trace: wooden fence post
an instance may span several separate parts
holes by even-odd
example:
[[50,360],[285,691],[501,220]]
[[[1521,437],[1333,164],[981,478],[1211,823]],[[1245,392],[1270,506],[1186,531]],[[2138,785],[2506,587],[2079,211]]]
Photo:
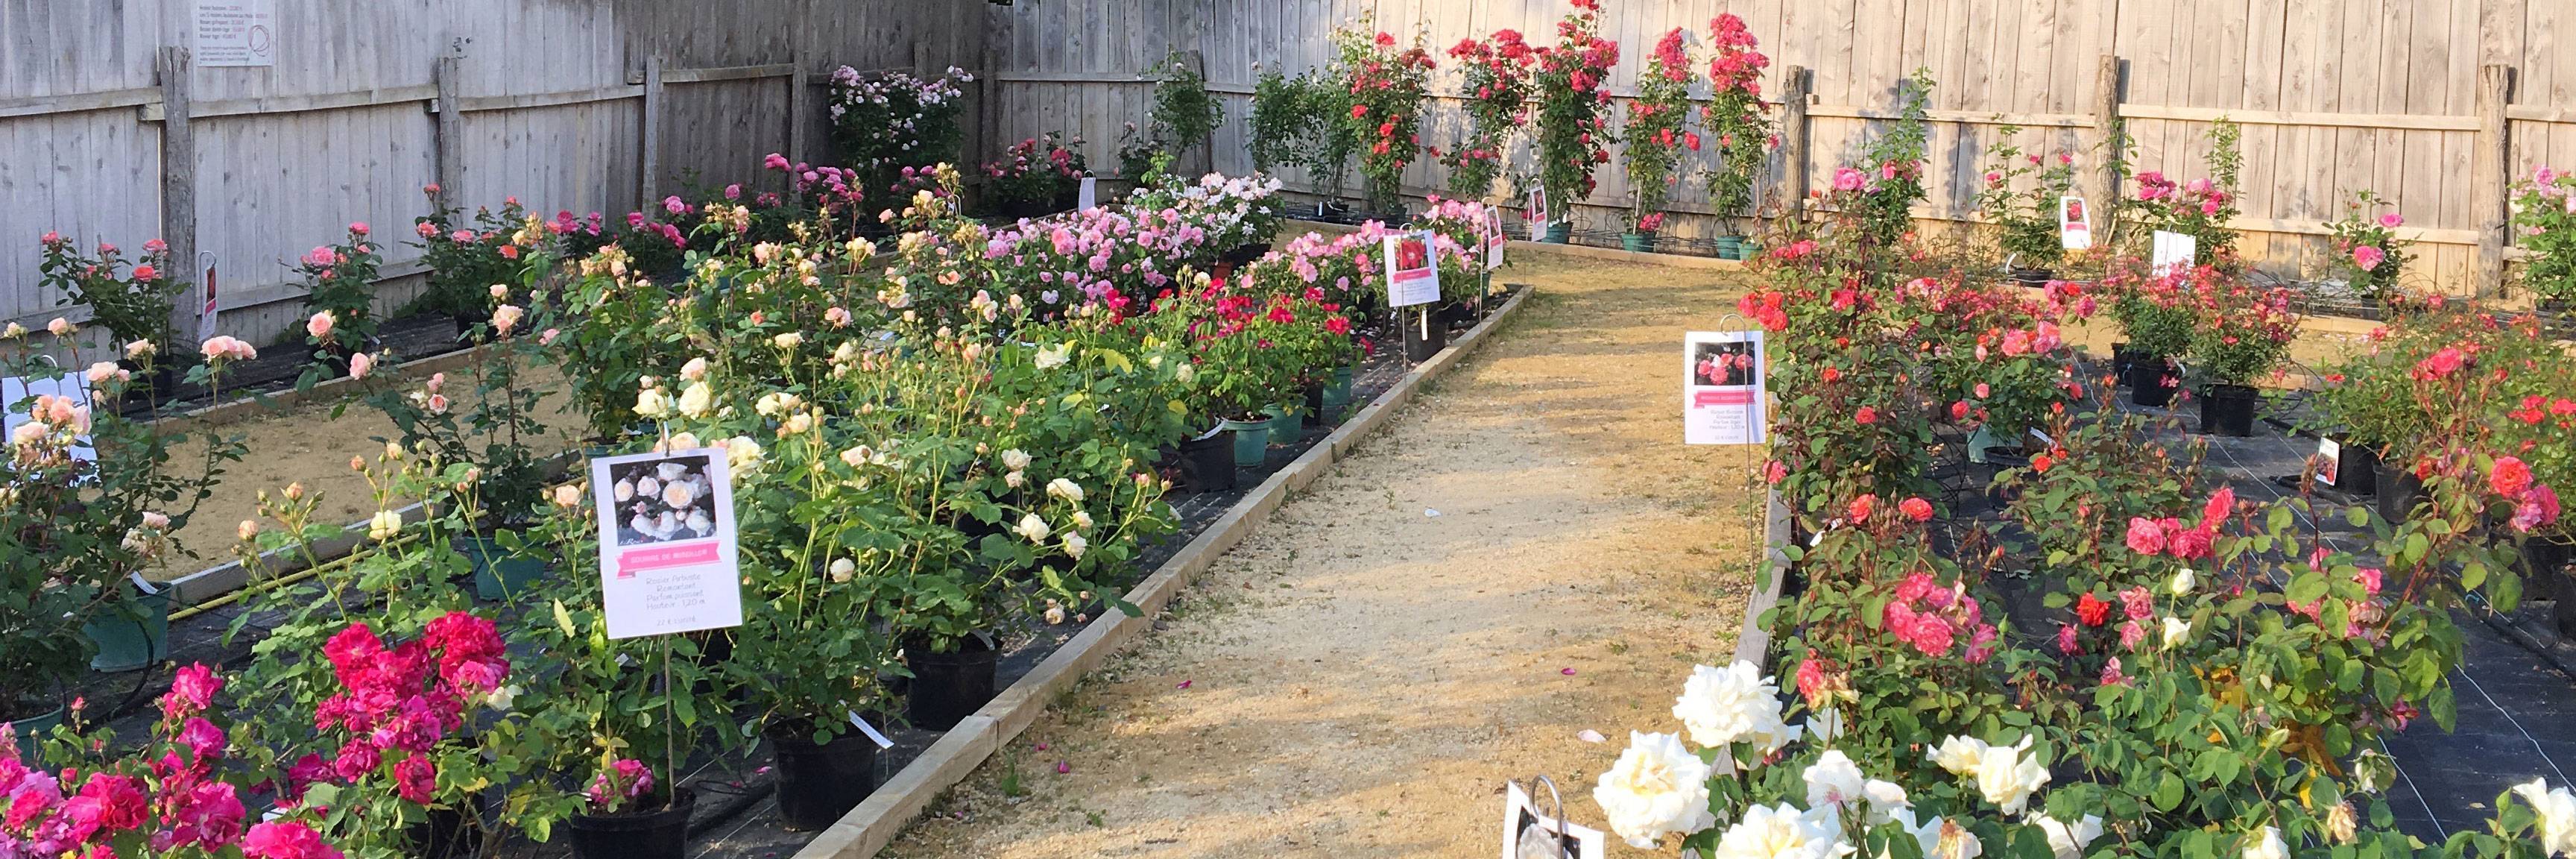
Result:
[[1803,66],[1788,66],[1784,72],[1783,116],[1781,130],[1786,165],[1783,187],[1790,213],[1804,212],[1810,190],[1811,160],[1808,105],[1812,84],[1812,72]]
[[[162,184],[161,235],[174,265],[182,272],[174,277],[189,286],[180,300],[174,301],[169,320],[172,329],[184,341],[199,330],[196,321],[204,303],[203,270],[197,263],[195,181],[197,159],[191,122],[191,82],[193,63],[189,48],[166,46],[158,50],[157,62],[163,105],[161,136]],[[188,352],[175,343],[158,344],[163,355],[184,355]]]
[[2481,298],[2500,295],[2504,270],[2504,253],[2508,225],[2507,178],[2510,141],[2506,113],[2513,69],[2509,66],[2495,64],[2480,66],[2474,103],[2478,129],[2470,166],[2473,225],[2477,238],[2474,274],[2475,294]]
[[639,177],[640,207],[648,211],[655,205],[660,171],[660,134],[663,87],[663,59],[657,54],[648,57],[645,62],[642,102],[642,134]]
[[460,208],[463,200],[462,174],[464,167],[461,99],[459,95],[461,60],[461,51],[452,50],[437,59],[434,68],[438,110],[433,127],[434,139],[435,179],[440,189],[434,202],[443,209]]
[[2094,122],[2098,135],[2096,143],[2099,152],[2091,205],[2093,216],[2092,230],[2095,235],[2108,236],[2113,228],[2111,218],[2124,191],[2122,175],[2126,153],[2125,130],[2118,113],[2121,100],[2123,63],[2115,54],[2104,53],[2099,58],[2094,109]]
[[[810,91],[807,53],[801,44],[792,53],[794,67],[788,79],[786,157],[791,165],[807,163],[806,150],[806,131],[810,113],[814,112],[814,101]],[[794,176],[783,176],[786,190],[794,187]]]

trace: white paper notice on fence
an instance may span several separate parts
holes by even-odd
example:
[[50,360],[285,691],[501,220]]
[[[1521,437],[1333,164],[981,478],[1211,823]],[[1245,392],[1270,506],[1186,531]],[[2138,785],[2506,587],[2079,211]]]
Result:
[[1501,859],[1599,859],[1606,855],[1606,836],[1600,831],[1543,815],[1526,790],[1516,782],[1509,782],[1503,821]]
[[1505,233],[1501,210],[1496,207],[1487,207],[1485,226],[1487,237],[1484,256],[1485,270],[1491,273],[1502,265],[1505,249],[1509,240]]
[[1766,384],[1762,331],[1731,331],[1727,332],[1691,332],[1686,335],[1685,362],[1685,443],[1693,445],[1767,444]]
[[731,502],[726,449],[717,448],[596,458],[590,461],[590,476],[599,513],[601,578],[609,638],[616,639],[738,626],[742,623],[737,533]]
[[1077,211],[1086,211],[1097,207],[1097,177],[1084,176],[1079,180]]
[[[56,379],[13,376],[0,379],[0,409],[5,409],[5,426],[0,426],[0,439],[13,437],[18,428],[34,419],[31,413],[34,396],[52,396],[67,399],[73,407],[86,413],[91,410],[92,402],[85,380],[79,376],[67,375]],[[95,461],[96,457],[89,433],[84,432],[77,435],[68,455],[78,461]]]
[[2320,437],[2317,454],[2318,460],[2315,470],[2317,482],[2327,486],[2335,486],[2338,478],[2341,462],[2341,451],[2339,441],[2330,437]]
[[1388,287],[1389,307],[1404,307],[1434,303],[1439,300],[1440,291],[1433,233],[1427,229],[1388,235],[1383,240],[1382,253]]
[[274,0],[194,0],[194,42],[192,58],[196,65],[204,67],[263,67],[276,65],[277,30]]
[[2153,235],[2151,263],[2151,275],[2159,277],[2166,276],[2178,266],[2188,268],[2196,264],[2196,238],[2190,235],[2165,231],[2156,231]]
[[2086,250],[2092,246],[2092,231],[2089,218],[2089,208],[2082,196],[2060,196],[2058,204],[2062,248],[2066,250]]

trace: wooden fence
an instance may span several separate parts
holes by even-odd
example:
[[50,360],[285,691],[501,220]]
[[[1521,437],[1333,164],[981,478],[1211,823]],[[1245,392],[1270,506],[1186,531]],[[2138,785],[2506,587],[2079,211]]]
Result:
[[[0,3],[0,244],[0,318],[37,326],[56,315],[84,316],[37,286],[37,238],[46,232],[134,249],[155,236],[169,241],[184,270],[217,272],[223,332],[263,342],[300,317],[291,261],[309,247],[337,241],[350,221],[370,222],[387,258],[378,305],[389,308],[416,293],[419,250],[405,244],[414,218],[430,211],[421,187],[436,182],[456,206],[496,206],[514,196],[536,213],[603,211],[610,219],[690,184],[780,186],[785,178],[759,169],[767,152],[820,160],[825,130],[821,84],[830,68],[936,68],[980,56],[984,0],[736,0],[714,4],[648,0],[273,0],[273,67],[206,67],[191,56],[197,0]],[[184,301],[182,329],[195,331],[194,301]]]
[[[1605,0],[1604,34],[1623,46],[1613,91],[1631,93],[1645,54],[1661,34],[1678,26],[1697,33],[1703,74],[1709,21],[1723,11],[1743,16],[1772,60],[1764,93],[1788,93],[1805,70],[1804,146],[1775,153],[1762,194],[1822,181],[1858,152],[1895,104],[1897,83],[1913,69],[1926,68],[1937,82],[1930,199],[1917,216],[1950,222],[1973,218],[1973,199],[2001,124],[2019,124],[2023,149],[2072,152],[2087,162],[2086,193],[2103,194],[2099,143],[2114,120],[2134,139],[2134,169],[2198,177],[2208,122],[2223,115],[2243,125],[2243,248],[2274,272],[2300,272],[2326,251],[2321,235],[2353,192],[2370,189],[2397,202],[2421,257],[2414,270],[2446,291],[2469,292],[2504,259],[2505,182],[2541,164],[2576,165],[2576,64],[2555,36],[2576,27],[2576,5],[2562,0]],[[1436,54],[1463,38],[1514,27],[1536,42],[1551,41],[1565,0],[1050,0],[989,9],[986,63],[999,85],[990,106],[994,145],[1051,130],[1083,134],[1095,164],[1109,168],[1122,123],[1144,121],[1153,82],[1141,75],[1173,50],[1197,50],[1230,113],[1214,144],[1214,167],[1232,173],[1251,169],[1243,144],[1256,66],[1296,72],[1326,63],[1332,27],[1365,12],[1401,38],[1418,32]],[[1616,154],[1580,213],[1585,227],[1612,229],[1629,193]],[[1446,147],[1464,133],[1453,97],[1434,106],[1423,142]],[[1445,188],[1445,170],[1426,162],[1408,173],[1408,189],[1420,194]],[[1705,213],[1704,192],[1687,187],[1672,208]],[[1681,217],[1666,232],[1690,234],[1713,225]],[[1456,93],[1446,61],[1435,92]]]

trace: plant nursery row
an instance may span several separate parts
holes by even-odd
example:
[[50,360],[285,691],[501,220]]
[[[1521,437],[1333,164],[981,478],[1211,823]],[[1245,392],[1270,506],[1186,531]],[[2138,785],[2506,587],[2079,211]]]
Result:
[[[2576,604],[2567,551],[2576,540],[2555,488],[2576,480],[2576,361],[2531,312],[2392,293],[2385,325],[2357,341],[2295,399],[2279,379],[2300,319],[2291,293],[2251,278],[2225,230],[2232,146],[2216,146],[2210,181],[2140,176],[2119,217],[2198,239],[2197,252],[2156,260],[2149,248],[2097,247],[2080,254],[2086,277],[1967,278],[1955,257],[1912,234],[1903,213],[1920,198],[1921,123],[1898,122],[1865,161],[1844,168],[1816,218],[1782,224],[1737,311],[1764,330],[1775,402],[1765,478],[1790,524],[1765,579],[1779,586],[1777,605],[1747,622],[1770,642],[1759,660],[1692,670],[1665,719],[1642,724],[1591,792],[1613,831],[1633,845],[1725,857],[2334,857],[2543,857],[2576,852],[2576,793],[2546,780],[2496,785],[2489,822],[2430,843],[2400,832],[2387,794],[2398,774],[2380,739],[2423,719],[2449,730],[2467,611],[2512,609],[2531,594]],[[2205,459],[2217,439],[2254,432],[2253,415],[2265,411],[2342,449],[2310,460],[2294,491],[2268,503],[2241,497]],[[2080,355],[2065,332],[2088,320],[2120,330],[2119,371]],[[2526,183],[2526,213],[2565,212],[2571,184],[2549,173]],[[2009,224],[1979,241],[2013,242]],[[2196,433],[2179,432],[2196,404]]]
[[[316,305],[301,334],[305,384],[343,376],[350,406],[380,410],[397,430],[378,453],[351,459],[378,512],[354,529],[324,518],[318,493],[275,486],[233,536],[252,581],[238,664],[186,666],[123,738],[84,700],[64,698],[119,628],[167,622],[168,596],[132,576],[157,560],[246,444],[208,429],[205,456],[179,460],[181,433],[122,414],[114,403],[181,383],[215,392],[259,347],[222,335],[183,352],[104,313],[88,332],[56,324],[59,341],[96,343],[66,374],[27,332],[12,332],[10,374],[27,380],[8,469],[9,603],[0,606],[0,711],[15,742],[0,745],[0,853],[16,855],[462,856],[516,839],[565,844],[584,856],[678,856],[696,797],[678,775],[712,756],[774,758],[785,827],[819,830],[870,794],[884,730],[949,728],[993,698],[997,659],[1013,637],[1121,611],[1141,554],[1174,537],[1178,493],[1223,492],[1285,445],[1350,411],[1355,369],[1437,352],[1444,332],[1481,309],[1495,215],[1479,203],[1437,202],[1402,239],[1378,223],[1335,239],[1309,233],[1279,246],[1276,182],[1258,178],[1150,179],[1128,197],[1077,211],[988,223],[963,214],[964,179],[946,164],[893,170],[901,195],[870,192],[861,173],[770,158],[790,193],[672,198],[617,229],[598,218],[436,210],[411,229],[477,355],[467,370],[412,379],[391,373],[365,294],[383,250],[368,224],[300,260]],[[704,605],[627,587],[610,558],[719,537],[733,564],[721,590],[739,595],[732,623],[671,634],[638,634],[637,619],[685,621]],[[47,270],[97,295],[165,296],[167,261],[47,239]],[[567,410],[585,428],[587,469],[540,447],[546,410]],[[1439,290],[1421,309],[1389,307],[1388,271],[1437,270]],[[321,548],[355,530],[364,543],[346,563],[329,563]],[[560,386],[529,383],[538,368],[561,374]]]

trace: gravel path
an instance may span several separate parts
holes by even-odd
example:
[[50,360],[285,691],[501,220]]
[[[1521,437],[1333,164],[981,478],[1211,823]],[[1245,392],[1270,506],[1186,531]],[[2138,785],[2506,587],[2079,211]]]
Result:
[[[1562,787],[1575,818],[1599,820],[1588,788],[1635,727],[1670,730],[1669,704],[1692,663],[1727,660],[1749,578],[1755,494],[1739,484],[1753,462],[1745,449],[1682,447],[1676,407],[1681,332],[1718,325],[1733,305],[1733,274],[1534,258],[1501,273],[1540,288],[1519,319],[1202,577],[1144,641],[1108,664],[909,831],[889,852],[904,857],[1489,856],[1497,849],[1502,781],[1546,772]],[[1597,745],[1578,738],[1587,728],[1609,739]]]

